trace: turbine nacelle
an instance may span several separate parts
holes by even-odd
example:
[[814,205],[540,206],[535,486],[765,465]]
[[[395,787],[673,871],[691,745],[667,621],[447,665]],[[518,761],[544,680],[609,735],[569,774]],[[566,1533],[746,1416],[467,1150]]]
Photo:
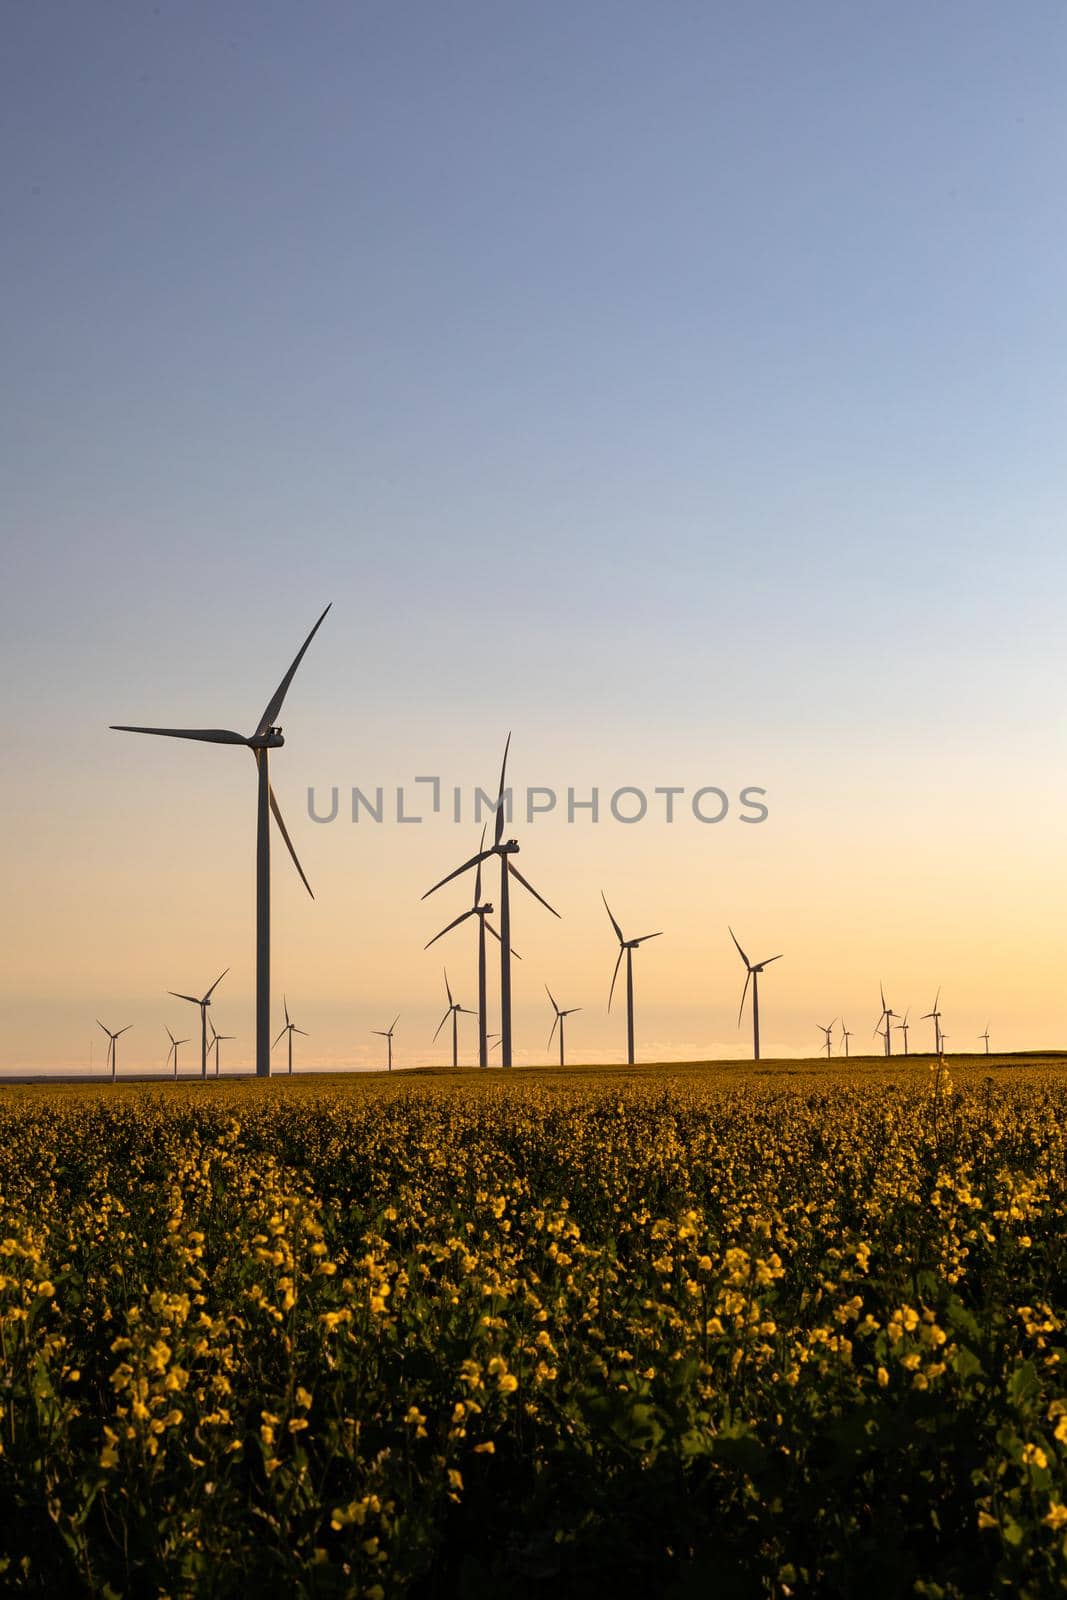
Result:
[[261,734],[254,734],[246,741],[253,750],[262,748],[267,749],[281,747],[284,743],[284,735],[281,726],[271,726]]

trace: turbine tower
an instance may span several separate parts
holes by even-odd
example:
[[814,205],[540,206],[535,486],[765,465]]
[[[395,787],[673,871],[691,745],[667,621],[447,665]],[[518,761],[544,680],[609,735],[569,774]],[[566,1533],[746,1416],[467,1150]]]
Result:
[[841,1019],[842,1034],[844,1045],[844,1055],[847,1060],[849,1057],[849,1040],[852,1035],[844,1023],[843,1019]]
[[738,1027],[740,1024],[749,983],[751,980],[753,996],[753,1018],[754,1060],[760,1061],[759,1009],[758,996],[758,977],[770,963],[782,958],[780,954],[757,963],[751,963],[733,932],[729,927],[730,935],[746,967],[746,979],[739,1010]]
[[452,1062],[453,1070],[458,1070],[458,1014],[477,1015],[472,1011],[463,1007],[453,997],[447,977],[447,970],[444,970],[444,978],[448,1001],[448,1007],[433,1036],[433,1042],[437,1038],[445,1024],[451,1016],[452,1024]]
[[634,1032],[634,1012],[632,954],[642,943],[654,937],[662,936],[661,931],[629,940],[625,939],[621,928],[610,909],[603,891],[602,896],[606,910],[619,943],[619,951],[609,993],[608,1011],[611,1010],[614,989],[624,954],[626,958],[627,1034],[628,1064],[633,1065],[635,1061]]
[[387,1038],[388,1060],[388,1065],[387,1069],[391,1074],[392,1068],[392,1052],[393,1034],[399,1020],[399,1013],[388,1030],[371,1030],[375,1035]]
[[117,1077],[116,1042],[117,1038],[134,1025],[128,1025],[114,1033],[97,1019],[98,1024],[109,1038],[106,1066],[105,1070],[110,1067],[111,1082],[115,1082]]
[[313,895],[286,828],[269,779],[269,751],[284,744],[283,731],[276,721],[292,679],[312,639],[329,611],[328,605],[312,629],[267,706],[254,732],[247,736],[225,729],[183,729],[112,725],[116,731],[127,731],[247,747],[251,750],[257,765],[258,781],[256,879],[256,1075],[262,1077],[270,1076],[270,820],[272,814],[307,892]]
[[[488,1067],[486,948],[485,935],[487,931],[499,942],[501,937],[487,919],[495,910],[491,902],[481,902],[481,862],[486,830],[483,828],[474,888],[474,902],[471,908],[449,924],[430,940],[424,948],[428,949],[448,932],[473,916],[477,916],[479,920],[478,940],[479,1036],[479,1065],[483,1068]],[[517,959],[522,959],[513,948],[511,954]]]
[[218,1078],[220,1074],[220,1042],[232,1041],[236,1036],[221,1035],[215,1030],[213,1022],[209,1017],[209,1024],[212,1036],[209,1048],[214,1048],[215,1062],[215,1077]]
[[200,1007],[201,1017],[201,1078],[206,1080],[207,1074],[208,1039],[207,1034],[207,1009],[211,1002],[211,997],[215,989],[229,970],[225,969],[219,977],[202,998],[173,991],[168,991],[173,997],[180,998]]
[[940,1025],[941,1013],[939,1009],[940,988],[939,987],[930,1013],[924,1014],[922,1020],[935,1020],[935,1054],[940,1055],[942,1048],[942,1037]]
[[987,1021],[987,1027],[983,1034],[978,1036],[980,1039],[984,1040],[984,1052],[987,1057],[990,1054],[989,1043],[990,1038],[989,1025]]
[[882,1007],[882,1013],[879,1019],[879,1024],[885,1023],[885,1030],[883,1035],[880,1025],[876,1025],[875,1034],[885,1039],[885,1056],[890,1057],[892,1053],[891,1046],[891,1035],[892,1019],[899,1015],[887,1006],[884,993],[884,986],[880,985],[880,995]]
[[546,990],[554,1011],[555,1015],[546,1048],[551,1045],[552,1039],[558,1024],[559,1032],[559,1064],[562,1068],[565,1064],[564,1035],[564,1019],[569,1016],[581,1010],[583,1008],[572,1008],[561,1010],[555,1000],[551,992],[546,985]]
[[823,1032],[825,1036],[825,1046],[827,1058],[830,1059],[832,1054],[832,1030],[835,1025],[837,1019],[833,1020],[830,1025],[816,1025],[819,1031]]
[[176,1082],[179,1075],[178,1050],[180,1045],[190,1041],[187,1039],[176,1039],[165,1025],[165,1029],[171,1042],[171,1046],[167,1056],[165,1067],[170,1061],[172,1055],[174,1063],[174,1078]]
[[291,1020],[288,1013],[286,998],[283,994],[283,1009],[285,1017],[285,1025],[272,1044],[272,1050],[284,1036],[288,1033],[288,1075],[292,1076],[293,1068],[293,1052],[292,1037],[294,1032],[306,1037],[309,1036],[306,1031],[299,1028]]
[[904,1036],[904,1053],[907,1057],[907,1034],[909,1034],[909,1017],[912,1012],[912,1008],[908,1007],[901,1022],[896,1023],[897,1028]]
[[477,855],[453,870],[423,895],[423,900],[450,881],[494,855],[499,857],[501,874],[500,905],[501,993],[501,1032],[502,1064],[506,1069],[512,1067],[511,966],[509,879],[514,878],[553,915],[559,917],[559,913],[540,895],[519,871],[510,858],[520,850],[516,839],[503,840],[505,820],[504,800],[506,765],[512,736],[508,733],[501,770],[495,821],[494,844],[487,850],[481,849]]

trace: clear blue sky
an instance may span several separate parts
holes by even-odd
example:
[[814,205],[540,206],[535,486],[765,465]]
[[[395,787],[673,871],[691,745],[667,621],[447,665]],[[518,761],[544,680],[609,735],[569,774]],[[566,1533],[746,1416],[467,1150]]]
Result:
[[[783,806],[827,824],[848,772],[922,779],[933,817],[971,806],[965,834],[995,839],[998,815],[1051,860],[1054,839],[1020,818],[1061,782],[1067,354],[1064,317],[1067,15],[1059,4],[371,4],[35,4],[6,10],[0,103],[4,164],[3,625],[13,851],[24,895],[67,849],[66,885],[124,829],[115,788],[144,751],[116,753],[100,730],[110,720],[254,721],[281,666],[327,598],[336,608],[300,718],[307,740],[289,789],[297,814],[304,781],[385,781],[447,751],[479,781],[506,725],[525,727],[529,750],[603,749],[604,783],[645,740],[685,751],[683,783],[722,760],[739,782],[778,777]],[[211,775],[169,753],[138,795],[200,793]],[[880,857],[890,800],[856,788]],[[55,798],[65,760],[76,755],[78,803]],[[937,898],[942,907],[980,864],[969,859]],[[801,873],[811,837],[780,870]]]

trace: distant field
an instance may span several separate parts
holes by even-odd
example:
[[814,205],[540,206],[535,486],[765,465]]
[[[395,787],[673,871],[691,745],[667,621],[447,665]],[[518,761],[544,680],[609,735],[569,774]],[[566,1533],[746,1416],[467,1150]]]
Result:
[[1067,1585],[1066,1058],[1038,1055],[950,1058],[940,1073],[924,1058],[385,1074],[0,1088],[0,1591],[43,1595],[556,1596],[1048,1596]]

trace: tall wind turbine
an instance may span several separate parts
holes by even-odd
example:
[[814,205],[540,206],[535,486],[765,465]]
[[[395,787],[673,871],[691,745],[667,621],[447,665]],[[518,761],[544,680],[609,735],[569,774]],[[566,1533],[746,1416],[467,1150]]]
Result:
[[115,1083],[117,1075],[116,1044],[117,1038],[134,1025],[128,1025],[114,1033],[98,1020],[98,1024],[108,1037],[109,1041],[106,1066],[110,1066],[111,1081]]
[[[486,950],[485,935],[487,931],[499,942],[501,937],[487,919],[495,910],[491,902],[481,902],[481,864],[483,857],[486,829],[483,828],[474,887],[474,902],[471,908],[449,924],[430,940],[424,948],[428,949],[448,932],[473,916],[477,916],[479,920],[478,940],[479,1032],[479,1066],[485,1068],[488,1064]],[[511,954],[517,959],[522,959],[513,948]]]
[[884,993],[884,986],[880,985],[880,995],[882,1007],[882,1013],[879,1019],[879,1024],[885,1023],[885,1030],[883,1035],[880,1025],[876,1025],[875,1033],[879,1036],[884,1038],[885,1044],[885,1053],[887,1057],[891,1056],[891,1035],[892,1019],[898,1015],[887,1006]]
[[758,993],[758,978],[768,964],[782,958],[780,954],[756,963],[751,963],[733,932],[729,927],[730,935],[746,967],[746,980],[741,999],[741,1004],[739,1010],[738,1027],[740,1024],[749,983],[751,980],[753,996],[753,1016],[754,1060],[760,1060],[759,1012]]
[[232,1041],[236,1036],[221,1035],[215,1029],[213,1022],[209,1017],[209,1024],[212,1035],[209,1048],[213,1048],[215,1056],[215,1075],[217,1079],[220,1074],[220,1042]]
[[299,1028],[291,1020],[287,1008],[286,998],[283,994],[283,1009],[285,1017],[285,1025],[273,1042],[272,1050],[284,1036],[288,1034],[288,1075],[292,1075],[293,1067],[293,1052],[292,1037],[294,1032],[306,1037],[309,1036],[306,1031]]
[[444,978],[448,1001],[448,1007],[433,1036],[433,1042],[437,1038],[445,1024],[451,1016],[452,1026],[452,1065],[454,1070],[458,1069],[458,1015],[463,1014],[476,1015],[476,1013],[466,1008],[454,999],[447,977],[447,970],[444,970]]
[[978,1036],[980,1039],[984,1040],[985,1047],[984,1052],[987,1057],[990,1053],[989,1044],[990,1036],[989,1025],[987,1021],[987,1027],[983,1034]]
[[176,1039],[165,1025],[165,1029],[171,1042],[171,1047],[168,1053],[165,1065],[169,1064],[172,1056],[174,1063],[174,1076],[176,1082],[179,1074],[178,1050],[180,1045],[190,1041],[187,1039]]
[[388,1054],[388,1070],[391,1074],[392,1068],[392,1052],[393,1034],[399,1020],[399,1013],[388,1030],[371,1030],[375,1035],[387,1038]]
[[909,1031],[909,1023],[908,1019],[910,1012],[910,1008],[907,1008],[902,1020],[896,1026],[903,1036],[903,1053],[906,1058],[909,1054],[909,1045],[908,1041]]
[[847,1060],[849,1057],[849,1040],[852,1035],[844,1023],[843,1019],[841,1019],[842,1034],[844,1045],[844,1055]]
[[935,1020],[935,1054],[940,1055],[942,1046],[942,1037],[940,1025],[941,1013],[939,1009],[940,988],[939,987],[930,1013],[924,1014],[922,1020]]
[[510,858],[520,850],[516,839],[503,840],[505,820],[504,801],[506,768],[511,736],[509,732],[502,763],[496,811],[494,841],[489,850],[481,849],[477,855],[455,869],[423,895],[423,900],[450,881],[494,855],[499,857],[501,873],[500,913],[502,1065],[506,1068],[512,1067],[512,1029],[511,1006],[510,880],[513,876],[536,899],[556,917],[560,915],[533,887],[519,871]]
[[203,997],[198,998],[194,996],[173,991],[168,991],[173,997],[180,998],[200,1007],[201,1016],[201,1071],[202,1079],[206,1079],[207,1073],[208,1039],[207,1034],[207,1009],[211,1002],[211,997],[215,989],[229,970],[225,969],[215,981]]
[[828,1060],[832,1054],[832,1031],[837,1019],[833,1020],[830,1025],[816,1025],[819,1031],[823,1031],[825,1038],[825,1047]]
[[628,1064],[635,1064],[634,1029],[634,1008],[632,958],[633,952],[644,942],[654,937],[663,936],[661,931],[629,940],[625,939],[620,926],[613,914],[602,889],[602,897],[606,910],[619,943],[619,951],[613,975],[609,996],[608,1009],[610,1013],[615,985],[624,954],[626,959],[627,1031]]
[[559,1034],[559,1063],[561,1067],[565,1065],[564,1032],[564,1022],[565,1018],[581,1010],[582,1008],[560,1009],[547,985],[546,990],[554,1011],[555,1016],[549,1036],[546,1048],[551,1045],[552,1039],[558,1024]]
[[256,884],[256,1072],[262,1078],[270,1075],[270,819],[272,814],[307,891],[313,895],[286,828],[269,779],[269,751],[284,744],[283,732],[276,720],[293,677],[312,639],[329,611],[328,605],[312,629],[267,706],[254,732],[247,736],[225,729],[183,729],[112,725],[117,731],[127,731],[247,747],[252,751],[258,770]]

